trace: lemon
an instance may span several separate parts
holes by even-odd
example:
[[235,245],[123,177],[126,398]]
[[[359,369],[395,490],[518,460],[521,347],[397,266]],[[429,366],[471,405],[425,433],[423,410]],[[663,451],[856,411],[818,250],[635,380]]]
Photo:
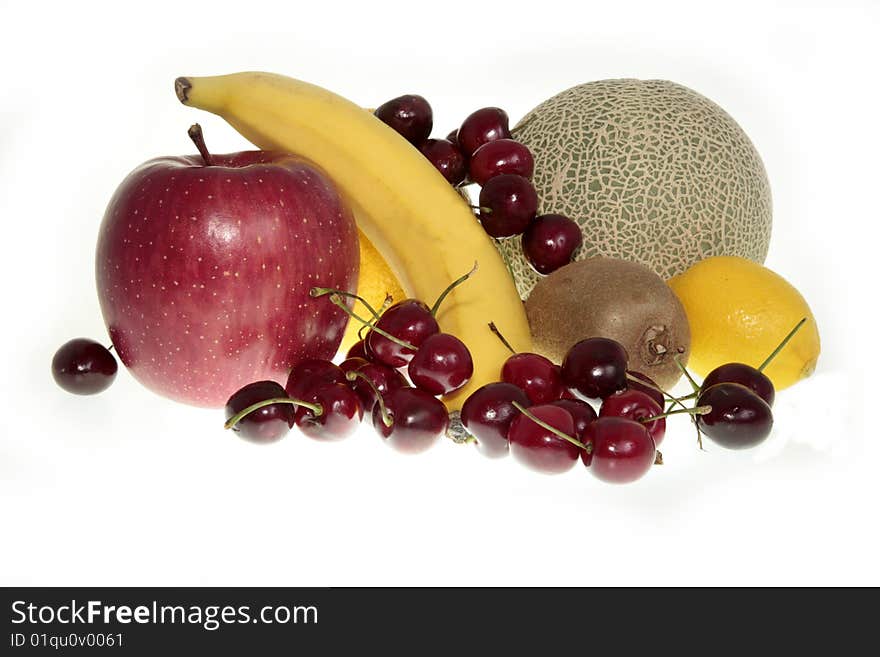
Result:
[[820,341],[816,322],[805,299],[789,282],[766,267],[747,259],[731,256],[717,256],[702,260],[667,282],[685,307],[691,330],[691,350],[688,367],[703,377],[717,366],[738,361],[758,368],[802,318],[808,319],[797,333],[764,370],[778,391],[810,375],[815,368],[820,351]]
[[[370,303],[376,310],[380,309],[387,295],[391,295],[395,302],[403,300],[406,296],[399,282],[381,255],[363,233],[359,231],[360,251],[360,264],[357,294]],[[358,321],[351,319],[348,324],[340,346],[340,351],[346,352],[359,338],[358,333],[362,325]],[[364,318],[371,318],[370,314],[356,302],[355,311]]]

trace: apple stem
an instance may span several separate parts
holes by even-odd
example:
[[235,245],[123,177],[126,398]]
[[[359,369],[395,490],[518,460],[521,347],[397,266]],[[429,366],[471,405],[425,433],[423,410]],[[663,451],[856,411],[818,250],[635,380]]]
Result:
[[330,295],[330,301],[339,307],[356,320],[360,322],[364,325],[370,327],[370,330],[374,331],[401,346],[412,351],[417,351],[417,347],[406,341],[400,339],[392,335],[363,318],[358,315],[346,305],[338,294],[334,293]]
[[658,450],[656,450],[654,465],[664,465],[663,457],[662,453]]
[[317,416],[323,415],[323,409],[321,405],[287,397],[272,398],[255,403],[245,408],[224,423],[224,429],[229,429],[233,427],[246,416],[259,409],[273,404],[280,403],[302,406],[311,410]]
[[590,453],[592,452],[592,444],[586,445],[549,424],[541,420],[531,413],[524,407],[516,401],[511,401],[512,405],[524,415],[543,428],[553,433],[553,434]]
[[352,370],[346,373],[346,379],[352,382],[358,379],[363,380],[371,389],[375,395],[380,409],[380,413],[383,424],[387,427],[391,427],[393,423],[393,419],[388,412],[383,400],[382,395],[372,380],[361,372],[356,370]]
[[769,365],[778,354],[788,343],[807,321],[806,316],[799,321],[774,350],[757,369],[761,372]]
[[194,123],[188,130],[188,135],[194,143],[203,159],[205,166],[213,166],[213,159],[206,146],[201,126],[198,123]]
[[646,424],[656,420],[665,418],[674,415],[682,414],[695,415],[704,415],[709,413],[713,410],[711,405],[704,405],[691,408],[685,408],[676,410],[672,410],[649,417],[640,419],[639,422]]
[[492,333],[496,335],[496,336],[509,351],[513,354],[517,353],[497,327],[494,322],[489,322],[488,326]]
[[478,269],[478,263],[475,261],[472,269],[468,272],[451,283],[440,295],[432,306],[431,311],[432,316],[436,317],[438,309],[447,296],[457,287],[469,279]]
[[359,295],[341,290],[330,288],[313,287],[310,291],[310,297],[315,298],[330,294],[334,294],[360,301],[370,312],[377,321],[381,315],[374,309],[372,305]]

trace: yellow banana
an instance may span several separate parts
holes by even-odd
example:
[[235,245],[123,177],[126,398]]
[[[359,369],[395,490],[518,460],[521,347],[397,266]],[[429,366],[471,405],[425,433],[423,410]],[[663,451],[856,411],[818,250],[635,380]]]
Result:
[[320,87],[275,74],[248,72],[221,76],[177,78],[175,88],[182,103],[218,114],[260,149],[289,151],[311,160],[326,171],[350,203],[359,226],[387,262],[408,295],[431,304],[450,283],[478,264],[478,271],[448,296],[436,318],[444,331],[456,335],[471,349],[475,371],[469,384],[445,400],[450,410],[458,410],[469,394],[478,387],[499,379],[500,369],[509,352],[487,326],[492,321],[518,351],[531,351],[531,338],[525,313],[512,278],[490,238],[482,229],[464,200],[413,146],[362,107]]

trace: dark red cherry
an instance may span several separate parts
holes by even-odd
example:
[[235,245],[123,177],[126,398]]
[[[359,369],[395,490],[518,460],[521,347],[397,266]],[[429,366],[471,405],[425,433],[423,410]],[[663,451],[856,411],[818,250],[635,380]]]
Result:
[[[628,371],[627,388],[640,391],[646,394],[654,400],[660,407],[664,407],[665,403],[665,398],[659,387],[654,380],[642,373],[634,371]],[[638,382],[629,377],[633,377],[645,383]]]
[[587,426],[597,418],[597,414],[590,404],[581,400],[564,398],[552,402],[548,405],[562,408],[571,414],[574,422],[574,430],[573,437],[584,443],[584,437]]
[[453,335],[444,333],[435,333],[424,340],[408,365],[408,372],[410,379],[415,386],[433,395],[443,395],[448,394],[464,386],[470,379],[473,373],[473,362],[470,352],[462,341]]
[[361,401],[363,407],[367,414],[371,412],[377,400],[376,394],[373,388],[377,389],[383,396],[392,390],[403,387],[408,387],[408,383],[402,374],[397,370],[378,363],[374,363],[360,358],[354,358],[343,361],[339,367],[347,374],[351,371],[356,371],[368,379],[370,384],[360,378],[348,381],[348,385],[356,392]]
[[[521,413],[512,420],[508,433],[511,454],[517,461],[533,470],[548,474],[558,474],[570,470],[577,460],[581,449],[538,424],[526,415]],[[529,407],[528,412],[540,420],[569,436],[574,437],[574,422],[570,413],[559,406],[540,405]]]
[[499,139],[506,139],[511,137],[509,126],[509,117],[505,111],[496,107],[486,107],[475,111],[466,118],[457,132],[458,143],[465,157],[470,158],[479,147],[486,143]]
[[570,263],[575,252],[582,245],[582,232],[579,225],[567,217],[557,214],[545,214],[536,217],[528,226],[522,236],[522,246],[525,257],[538,273],[545,275],[549,274],[565,265]]
[[373,426],[389,446],[403,453],[414,454],[423,452],[436,444],[447,429],[449,420],[446,406],[437,398],[422,390],[408,387],[393,390],[382,397],[391,422],[389,427],[383,420],[381,404],[377,404],[373,407],[372,418]]
[[508,432],[511,422],[521,412],[513,406],[513,401],[527,408],[531,403],[524,391],[515,385],[504,382],[497,382],[487,384],[473,392],[464,403],[461,409],[461,420],[463,425],[476,440],[477,449],[484,455],[492,459],[508,455]]
[[422,153],[450,184],[457,186],[463,182],[467,173],[466,161],[457,146],[448,140],[444,139],[428,139],[419,147]]
[[[427,337],[439,332],[439,325],[425,302],[413,299],[407,299],[391,306],[384,312],[376,323],[377,327],[396,338],[409,343],[417,349]],[[371,329],[366,336],[366,348],[376,361],[394,368],[406,366],[416,351],[405,347]]]
[[482,185],[495,176],[502,174],[515,174],[531,180],[534,169],[534,160],[530,151],[526,146],[512,139],[499,139],[484,144],[475,151],[468,164],[468,173],[471,180],[476,183]]
[[[231,428],[239,436],[253,442],[260,443],[274,442],[285,436],[293,426],[295,407],[287,403],[275,403],[260,408],[246,415]],[[227,421],[252,405],[275,398],[288,398],[285,389],[275,381],[259,381],[247,385],[235,392],[228,400],[225,407],[225,414]]]
[[114,382],[118,369],[117,361],[111,352],[102,344],[86,338],[77,338],[69,341],[60,347],[54,355],[51,368],[54,380],[65,391],[79,395],[90,395],[99,393],[107,389]]
[[294,399],[305,399],[306,393],[324,383],[347,383],[344,372],[336,365],[329,360],[319,359],[305,359],[298,362],[291,370],[285,388],[288,395]]
[[360,424],[363,417],[363,406],[356,392],[343,383],[319,382],[316,387],[305,392],[302,400],[321,405],[322,413],[318,416],[309,408],[303,406],[295,407],[294,422],[305,435],[320,440],[341,440],[352,434]]
[[[603,401],[600,411],[600,417],[619,417],[639,421],[662,414],[664,409],[652,398],[643,392],[633,389],[627,389],[606,397]],[[665,436],[666,424],[666,418],[659,418],[648,423],[644,423],[656,446],[659,446]]]
[[348,350],[346,354],[346,359],[355,358],[361,358],[369,360],[366,350],[364,340],[359,340],[352,345]]
[[[579,398],[573,391],[568,388],[562,383],[562,391],[560,399],[567,399],[578,400]],[[561,366],[554,364],[555,372],[561,383],[562,380]]]
[[764,441],[770,434],[773,424],[773,416],[769,405],[749,388],[737,383],[719,383],[701,391],[697,401],[697,406],[711,406],[711,413],[697,416],[698,426],[702,432],[718,445],[730,449],[744,449],[753,447]]
[[546,404],[561,398],[564,390],[558,366],[545,357],[535,353],[518,353],[509,357],[502,366],[501,377],[502,381],[512,384],[523,390],[533,404]]
[[501,238],[520,234],[526,230],[536,215],[538,203],[537,193],[529,180],[521,176],[513,174],[501,174],[490,179],[481,189],[479,196],[479,219],[485,231],[492,237]]
[[388,125],[417,147],[429,138],[433,125],[433,115],[431,107],[425,98],[419,95],[404,95],[388,101],[379,106],[374,112],[375,116]]
[[567,387],[574,388],[587,398],[604,398],[627,387],[626,369],[628,356],[623,346],[613,340],[605,338],[588,338],[577,343],[567,352],[562,364],[562,380]]
[[586,432],[587,442],[591,449],[589,458],[583,458],[591,473],[599,479],[608,483],[630,483],[644,476],[654,464],[656,456],[656,448],[646,427],[639,422],[619,417],[601,416],[589,425]]
[[711,371],[702,382],[701,390],[706,390],[718,383],[738,383],[750,389],[772,407],[775,397],[775,387],[768,377],[759,370],[751,366],[741,363],[729,363],[720,366]]

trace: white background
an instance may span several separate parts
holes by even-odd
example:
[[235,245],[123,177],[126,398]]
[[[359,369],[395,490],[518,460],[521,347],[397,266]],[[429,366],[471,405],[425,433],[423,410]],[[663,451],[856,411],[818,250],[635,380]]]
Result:
[[[202,6],[155,1],[129,9],[127,3],[1,3],[0,206],[3,296],[3,417],[0,446],[0,584],[178,585],[621,584],[878,584],[877,431],[868,432],[863,403],[876,407],[877,298],[876,247],[880,177],[877,68],[880,13],[873,2],[781,3],[569,2],[313,3],[209,2]],[[248,144],[220,120],[180,106],[171,88],[175,76],[215,74],[248,69],[272,70],[315,82],[369,107],[401,93],[422,93],[434,104],[436,132],[443,135],[472,110],[491,103],[506,107],[514,121],[543,99],[579,82],[612,77],[666,78],[685,84],[716,101],[740,122],[764,158],[774,194],[774,236],[767,264],[793,282],[809,300],[819,323],[824,348],[815,377],[778,395],[774,435],[757,453],[697,452],[688,422],[671,420],[664,450],[667,464],[630,488],[601,485],[580,467],[562,477],[544,477],[447,442],[419,458],[395,454],[368,431],[342,444],[319,444],[297,435],[266,449],[243,443],[222,431],[222,412],[193,409],[155,397],[122,372],[109,392],[93,398],[71,397],[54,386],[48,368],[54,349],[73,336],[105,337],[93,281],[94,246],[103,208],[128,170],[151,156],[192,152],[185,129],[198,118],[214,152],[245,149]]]

